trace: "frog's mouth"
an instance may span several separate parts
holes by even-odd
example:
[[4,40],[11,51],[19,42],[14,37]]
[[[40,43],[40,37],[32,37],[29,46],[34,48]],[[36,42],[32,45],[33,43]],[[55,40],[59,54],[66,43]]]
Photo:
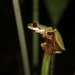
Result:
[[44,32],[45,30],[44,29],[36,28],[28,28],[38,33]]
[[43,36],[45,32],[45,29],[43,28],[35,28],[27,27],[30,29],[36,32],[37,33],[42,35]]
[[30,27],[28,28],[38,33],[40,33],[44,31],[45,31],[45,29],[39,28],[32,28]]

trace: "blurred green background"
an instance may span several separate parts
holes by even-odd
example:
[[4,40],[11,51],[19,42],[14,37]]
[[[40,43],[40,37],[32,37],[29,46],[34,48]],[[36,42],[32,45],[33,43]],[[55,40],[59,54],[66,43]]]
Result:
[[[55,66],[55,75],[74,75],[73,72],[74,74],[75,64],[75,5],[74,7],[75,3],[75,0],[69,0],[71,1],[67,4],[69,5],[63,4],[60,6],[65,9],[61,15],[60,13],[62,12],[59,12],[59,14],[62,16],[58,19],[60,20],[54,20],[55,23],[53,25],[53,20],[52,16],[53,14],[51,10],[51,13],[48,7],[52,10],[51,8],[53,5],[48,6],[46,2],[42,0],[39,0],[39,23],[49,26],[57,27],[63,38],[66,50],[66,51],[59,55],[56,55]],[[19,41],[17,28],[15,18],[14,11],[13,7],[12,0],[0,0],[0,40],[1,38],[0,44],[1,42],[0,49],[0,75],[25,75],[24,73],[24,69],[23,65],[22,58],[21,50]],[[40,45],[44,40],[40,35],[39,37],[39,52],[38,56],[39,60],[38,62],[39,62],[37,66],[36,67],[32,65],[32,44],[33,46],[32,41],[33,41],[32,38],[32,31],[27,28],[27,24],[32,22],[33,20],[33,12],[32,5],[33,7],[32,2],[33,4],[32,0],[20,0],[20,5],[22,17],[23,23],[25,25],[23,25],[26,38],[27,49],[28,53],[30,68],[31,75],[33,75],[33,72],[36,72],[37,75],[40,75],[41,69],[41,64],[43,55],[43,51],[40,46]],[[53,0],[55,3],[60,0]],[[54,7],[52,8],[56,9],[58,8]],[[59,11],[60,7],[58,6],[59,7],[58,10]],[[58,5],[60,5],[59,3]],[[55,12],[57,13],[58,13],[58,12]],[[55,24],[56,22],[56,26]]]

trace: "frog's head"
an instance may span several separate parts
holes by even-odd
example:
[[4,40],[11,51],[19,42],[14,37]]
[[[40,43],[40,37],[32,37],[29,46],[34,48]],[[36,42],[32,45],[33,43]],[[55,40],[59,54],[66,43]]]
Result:
[[44,29],[43,25],[41,25],[37,22],[33,22],[35,23],[30,23],[27,25],[29,29],[30,29],[38,33],[43,34],[45,31],[45,27]]

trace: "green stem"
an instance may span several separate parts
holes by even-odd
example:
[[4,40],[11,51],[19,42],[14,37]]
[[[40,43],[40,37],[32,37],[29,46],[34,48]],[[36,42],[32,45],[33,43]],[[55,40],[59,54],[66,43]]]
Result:
[[[32,57],[32,62],[34,67],[37,67],[39,64],[38,60],[39,60],[38,56],[39,52],[39,35],[37,33],[33,32],[33,50],[32,48],[33,52]],[[38,20],[39,17],[39,9],[38,11],[39,7],[39,0],[33,0],[33,22],[37,21],[38,23],[39,19]]]
[[22,19],[20,10],[19,1],[20,0],[12,0],[13,4],[14,12],[15,14],[16,22],[18,33],[20,44],[22,56],[23,63],[24,71],[24,75],[30,75],[30,72],[29,63],[27,51],[26,44],[25,40],[26,42],[25,37],[24,33],[25,35],[24,31]]
[[51,56],[51,55],[44,54],[42,65],[41,75],[49,75],[50,69]]

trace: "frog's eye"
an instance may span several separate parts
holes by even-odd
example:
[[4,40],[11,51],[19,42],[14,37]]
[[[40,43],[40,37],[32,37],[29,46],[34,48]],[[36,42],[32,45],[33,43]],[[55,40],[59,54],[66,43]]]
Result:
[[37,27],[37,23],[33,23],[33,27]]

